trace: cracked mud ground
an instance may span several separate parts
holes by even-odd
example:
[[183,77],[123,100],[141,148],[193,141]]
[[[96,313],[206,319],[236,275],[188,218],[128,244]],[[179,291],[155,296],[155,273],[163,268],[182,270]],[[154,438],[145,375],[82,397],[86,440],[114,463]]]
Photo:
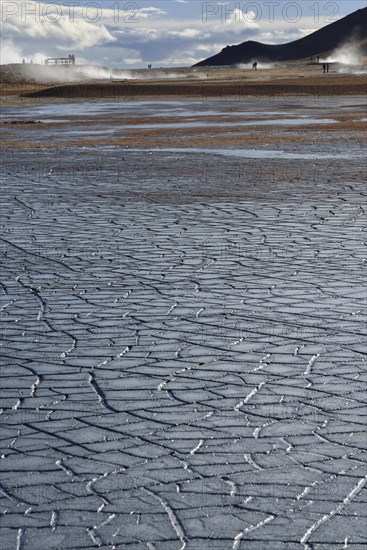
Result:
[[[219,154],[128,150],[120,148],[47,148],[46,142],[41,152],[18,147],[3,158],[2,242],[2,290],[1,445],[2,547],[12,549],[86,548],[173,549],[365,549],[367,541],[366,512],[366,338],[364,333],[366,268],[365,159],[358,139],[343,146],[344,134],[336,151],[335,142],[323,141],[321,158],[267,159],[223,157]],[[306,153],[321,149],[292,145],[287,150]],[[17,130],[24,140],[30,128]]]

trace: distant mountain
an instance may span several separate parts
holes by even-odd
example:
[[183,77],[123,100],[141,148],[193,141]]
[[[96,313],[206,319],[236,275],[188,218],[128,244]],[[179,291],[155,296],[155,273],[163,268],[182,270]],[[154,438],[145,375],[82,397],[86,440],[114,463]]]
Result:
[[272,45],[251,41],[244,42],[238,45],[228,46],[218,54],[196,64],[195,66],[208,66],[231,65],[255,61],[272,62],[291,61],[309,58],[329,53],[342,45],[352,42],[359,42],[364,52],[366,51],[367,35],[367,8],[363,8],[305,37],[295,41],[279,45]]

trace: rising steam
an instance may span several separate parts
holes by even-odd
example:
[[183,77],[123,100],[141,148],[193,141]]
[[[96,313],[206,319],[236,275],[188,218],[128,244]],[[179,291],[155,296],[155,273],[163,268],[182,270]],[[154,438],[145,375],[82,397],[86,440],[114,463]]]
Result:
[[348,44],[340,47],[333,52],[327,59],[327,61],[339,63],[344,65],[348,65],[359,66],[363,65],[362,53],[360,49],[356,46]]

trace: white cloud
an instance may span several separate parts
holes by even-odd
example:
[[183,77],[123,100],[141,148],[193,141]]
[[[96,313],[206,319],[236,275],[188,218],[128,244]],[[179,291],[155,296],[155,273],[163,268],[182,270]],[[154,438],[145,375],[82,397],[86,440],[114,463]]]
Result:
[[1,42],[1,47],[0,56],[1,64],[16,63],[22,63],[22,53],[21,49],[16,47],[10,40],[5,40]]
[[138,57],[134,58],[135,57],[131,58],[125,57],[124,60],[127,65],[130,65],[135,66],[143,61],[142,60],[142,59]]
[[1,46],[0,59],[1,64],[22,63],[23,59],[28,63],[31,61],[35,63],[43,63],[46,56],[43,52],[34,52],[30,55],[26,53],[20,48],[15,45],[10,41],[5,40],[1,42]]
[[193,29],[187,28],[189,29],[185,29],[182,31],[174,32],[170,33],[171,36],[175,36],[185,38],[197,38],[201,36],[202,34],[199,30],[195,29]]
[[161,17],[168,14],[167,13],[166,11],[155,7],[148,7],[146,8],[139,8],[139,10],[137,14],[138,19],[142,18],[146,19],[151,18],[156,18]]
[[[9,2],[5,5],[3,0],[1,4],[3,20],[2,29],[3,39],[10,43],[16,41],[18,50],[24,50],[22,43],[33,43],[36,47],[41,45],[62,50],[67,46],[73,49],[83,50],[110,42],[117,40],[111,33],[106,26],[100,23],[93,24],[82,18],[75,8],[75,20],[73,21],[67,11],[57,13],[55,10],[42,11],[39,2]],[[5,10],[9,4],[14,4],[14,14]],[[22,8],[26,4],[27,10]],[[19,41],[19,35],[23,37]]]

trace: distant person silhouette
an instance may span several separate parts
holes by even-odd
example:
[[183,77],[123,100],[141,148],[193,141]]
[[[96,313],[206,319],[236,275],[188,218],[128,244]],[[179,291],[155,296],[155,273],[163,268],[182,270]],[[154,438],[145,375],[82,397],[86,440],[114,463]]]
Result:
[[326,64],[323,64],[323,72],[325,75],[326,71]]
[[330,68],[329,64],[326,65],[327,73],[329,73],[329,68]]
[[252,68],[254,69],[252,70],[257,70],[257,66],[258,64],[256,60],[253,64]]

